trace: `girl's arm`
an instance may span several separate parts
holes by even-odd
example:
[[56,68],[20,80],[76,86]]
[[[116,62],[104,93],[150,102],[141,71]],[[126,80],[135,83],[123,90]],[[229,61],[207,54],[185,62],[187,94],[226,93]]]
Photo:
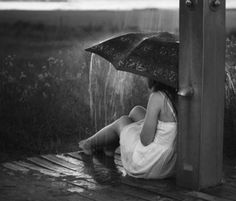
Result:
[[147,107],[147,111],[145,116],[143,128],[142,128],[140,136],[141,143],[145,146],[149,145],[154,139],[156,131],[158,119],[159,114],[164,103],[163,98],[163,97],[160,93],[156,92],[155,92],[150,95]]

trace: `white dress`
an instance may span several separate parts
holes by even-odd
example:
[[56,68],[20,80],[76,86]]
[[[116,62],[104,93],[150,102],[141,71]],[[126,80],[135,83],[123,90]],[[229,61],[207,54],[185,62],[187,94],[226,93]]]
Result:
[[[146,146],[143,145],[140,140],[140,134],[143,126],[144,120],[140,120],[124,127],[120,135],[120,142],[121,160],[124,167],[128,175],[135,177],[148,179],[149,178],[158,179],[165,178],[171,176],[175,173],[176,155],[176,144],[177,126],[177,122],[168,122],[158,121],[155,137],[153,142]],[[172,106],[168,98],[161,92],[161,94],[167,98],[167,104],[170,108],[176,121],[176,117]]]

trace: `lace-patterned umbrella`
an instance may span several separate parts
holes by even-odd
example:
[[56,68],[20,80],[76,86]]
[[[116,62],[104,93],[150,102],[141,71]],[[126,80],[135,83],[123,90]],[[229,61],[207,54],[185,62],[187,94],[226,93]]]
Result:
[[156,79],[157,81],[177,89],[178,83],[178,61],[179,43],[174,35],[167,32],[159,32],[157,33],[130,33],[109,39],[86,49],[85,50],[99,55],[107,60],[118,70],[129,72],[140,75]]

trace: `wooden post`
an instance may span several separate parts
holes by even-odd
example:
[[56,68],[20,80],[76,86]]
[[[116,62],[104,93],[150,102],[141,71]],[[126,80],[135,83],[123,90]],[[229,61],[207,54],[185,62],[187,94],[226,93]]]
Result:
[[180,0],[180,51],[179,74],[179,108],[178,115],[179,119],[178,146],[177,179],[177,185],[198,190],[199,189],[220,184],[222,177],[223,135],[224,96],[225,60],[225,0]]

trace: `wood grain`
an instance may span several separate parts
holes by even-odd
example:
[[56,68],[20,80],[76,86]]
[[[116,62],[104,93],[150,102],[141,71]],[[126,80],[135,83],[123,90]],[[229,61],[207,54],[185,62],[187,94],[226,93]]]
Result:
[[192,2],[197,2],[192,10],[185,5],[185,1],[180,1],[180,37],[179,86],[180,90],[185,88],[192,87],[194,91],[193,96],[187,97],[179,96],[178,123],[178,154],[177,177],[177,185],[197,190],[219,184],[222,180],[223,132],[224,100],[224,77],[225,37],[225,1],[222,0],[219,8],[213,11],[209,8],[209,1],[200,0]]

